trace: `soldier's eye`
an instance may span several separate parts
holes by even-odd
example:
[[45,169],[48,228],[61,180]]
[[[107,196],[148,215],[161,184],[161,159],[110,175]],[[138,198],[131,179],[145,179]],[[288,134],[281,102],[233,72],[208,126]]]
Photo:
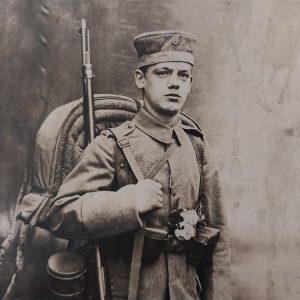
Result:
[[184,80],[188,79],[189,77],[190,79],[190,75],[186,73],[180,73],[178,74],[179,78],[180,78]]
[[168,72],[166,71],[157,71],[156,73],[159,77],[163,77],[162,78],[167,76],[168,74]]

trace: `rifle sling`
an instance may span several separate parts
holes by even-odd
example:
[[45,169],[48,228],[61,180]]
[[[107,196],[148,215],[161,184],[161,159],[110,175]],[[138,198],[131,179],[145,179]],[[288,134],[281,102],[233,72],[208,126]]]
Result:
[[[167,150],[160,158],[150,171],[145,177],[141,171],[137,162],[130,148],[130,144],[126,136],[117,128],[110,129],[110,130],[116,139],[118,145],[122,150],[127,161],[130,167],[138,181],[146,178],[153,179],[170,157],[174,151],[176,147],[176,143],[174,141]],[[145,233],[146,222],[143,219],[143,226],[136,232],[134,242],[132,256],[129,284],[128,300],[136,300],[138,297],[138,292],[140,273]]]

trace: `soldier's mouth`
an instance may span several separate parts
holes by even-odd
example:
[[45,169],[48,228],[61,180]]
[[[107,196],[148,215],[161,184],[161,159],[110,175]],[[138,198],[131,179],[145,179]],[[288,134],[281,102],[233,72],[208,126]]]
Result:
[[172,99],[179,100],[177,99],[181,98],[181,96],[177,94],[173,93],[168,94],[164,95],[170,99]]

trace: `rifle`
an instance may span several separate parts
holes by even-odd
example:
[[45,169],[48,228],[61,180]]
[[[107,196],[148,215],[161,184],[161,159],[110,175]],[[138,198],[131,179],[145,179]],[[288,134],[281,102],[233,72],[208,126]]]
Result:
[[[79,35],[81,36],[82,60],[82,72],[83,94],[84,123],[86,131],[88,134],[88,144],[95,138],[95,125],[94,104],[94,100],[92,88],[92,81],[95,77],[93,73],[92,66],[90,58],[90,47],[89,30],[86,26],[86,20],[82,18],[81,22],[81,27],[79,31]],[[98,282],[100,300],[104,300],[107,299],[105,284],[104,268],[101,262],[101,256],[100,249],[99,245],[95,245],[95,252],[97,268]]]

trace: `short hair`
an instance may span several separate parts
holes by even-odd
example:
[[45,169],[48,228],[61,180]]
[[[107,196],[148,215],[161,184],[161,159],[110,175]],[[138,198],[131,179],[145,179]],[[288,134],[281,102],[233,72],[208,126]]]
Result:
[[150,65],[144,65],[146,66],[142,66],[138,68],[144,75],[146,74],[148,70]]

